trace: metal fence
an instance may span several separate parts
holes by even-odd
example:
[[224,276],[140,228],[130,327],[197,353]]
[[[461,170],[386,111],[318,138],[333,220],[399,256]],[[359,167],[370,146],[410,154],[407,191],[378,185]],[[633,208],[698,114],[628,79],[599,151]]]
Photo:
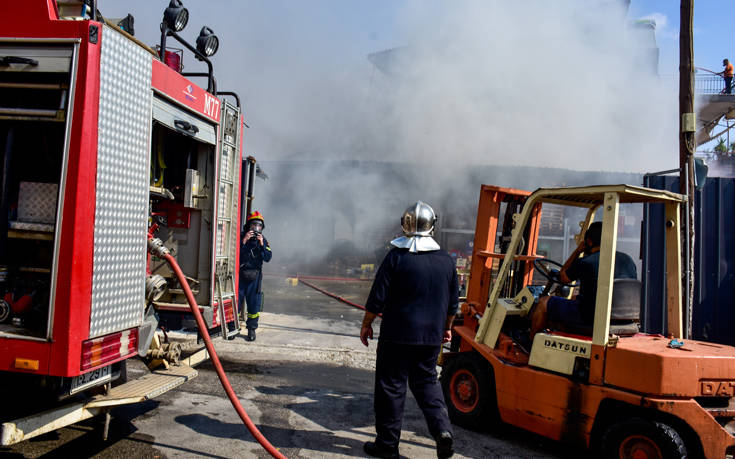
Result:
[[711,75],[695,75],[695,94],[723,94],[725,90],[725,81],[721,76]]
[[[695,76],[695,94],[702,95],[708,95],[725,94],[725,82],[724,77],[709,73],[697,73]],[[679,75],[667,74],[665,75],[659,75],[661,82],[667,84],[678,84]],[[735,81],[732,86],[735,90]]]

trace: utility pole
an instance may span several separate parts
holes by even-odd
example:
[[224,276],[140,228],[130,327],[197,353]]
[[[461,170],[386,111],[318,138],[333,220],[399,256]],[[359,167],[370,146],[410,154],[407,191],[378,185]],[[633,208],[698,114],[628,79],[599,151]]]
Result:
[[694,152],[696,147],[695,136],[696,124],[694,111],[693,76],[694,65],[693,52],[693,8],[694,0],[681,0],[680,21],[680,63],[679,72],[680,76],[679,95],[680,123],[679,141],[680,149],[680,193],[685,194],[688,198],[684,215],[685,226],[683,230],[685,243],[682,248],[683,265],[685,269],[683,275],[683,303],[686,307],[686,327],[685,338],[692,338],[692,329],[694,262]]

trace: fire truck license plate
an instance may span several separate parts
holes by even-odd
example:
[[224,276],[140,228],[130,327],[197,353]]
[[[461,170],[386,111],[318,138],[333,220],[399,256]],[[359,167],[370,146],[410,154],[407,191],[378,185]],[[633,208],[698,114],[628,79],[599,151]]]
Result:
[[85,374],[72,378],[70,393],[74,393],[96,385],[101,384],[111,379],[111,366],[105,366],[107,367],[100,368]]

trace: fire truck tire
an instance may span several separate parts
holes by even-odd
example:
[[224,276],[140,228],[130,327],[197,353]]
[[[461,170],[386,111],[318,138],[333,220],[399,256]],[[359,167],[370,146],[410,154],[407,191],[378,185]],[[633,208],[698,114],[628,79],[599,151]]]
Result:
[[9,304],[4,300],[0,298],[0,323],[4,323],[9,321],[11,316],[11,308]]
[[489,421],[497,420],[497,401],[496,397],[493,370],[490,364],[477,354],[468,352],[456,355],[448,360],[442,370],[440,378],[445,400],[451,421],[459,426],[471,429],[478,430],[487,426]]
[[119,368],[119,376],[111,382],[112,387],[117,387],[128,382],[127,365],[127,360],[122,360],[124,361],[119,362],[120,367]]
[[686,446],[682,438],[674,428],[662,422],[640,418],[631,418],[614,424],[607,429],[603,435],[601,445],[601,451],[606,459],[625,459],[643,457],[651,459],[682,459],[688,457]]

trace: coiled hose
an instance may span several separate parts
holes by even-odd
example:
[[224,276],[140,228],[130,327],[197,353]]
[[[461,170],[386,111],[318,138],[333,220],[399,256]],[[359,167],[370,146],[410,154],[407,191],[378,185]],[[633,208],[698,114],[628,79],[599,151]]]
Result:
[[173,270],[185,293],[186,297],[199,329],[215,368],[217,374],[228,397],[239,416],[253,437],[262,445],[265,450],[275,458],[280,459],[286,459],[286,457],[275,448],[256,427],[242,406],[233,389],[224,371],[213,345],[206,326],[192,292],[184,275],[177,263],[160,241],[155,239],[149,239],[149,250],[155,255],[166,260]]

